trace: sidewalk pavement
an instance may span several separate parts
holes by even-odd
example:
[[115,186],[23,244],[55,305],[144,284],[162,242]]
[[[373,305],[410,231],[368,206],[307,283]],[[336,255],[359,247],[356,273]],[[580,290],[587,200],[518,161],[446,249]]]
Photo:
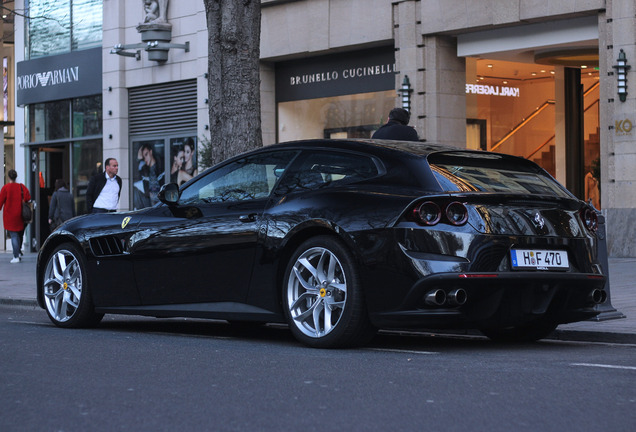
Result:
[[[636,258],[609,258],[610,280],[610,292],[611,304],[617,312],[605,311],[601,316],[601,321],[597,319],[574,323],[561,325],[551,334],[550,339],[574,341],[587,341],[630,344],[636,344]],[[35,272],[37,253],[25,253],[21,263],[11,264],[10,261],[13,256],[10,252],[4,253],[0,252],[0,304],[19,305],[37,307],[36,296],[36,281]],[[622,317],[617,319],[606,319],[602,318]]]

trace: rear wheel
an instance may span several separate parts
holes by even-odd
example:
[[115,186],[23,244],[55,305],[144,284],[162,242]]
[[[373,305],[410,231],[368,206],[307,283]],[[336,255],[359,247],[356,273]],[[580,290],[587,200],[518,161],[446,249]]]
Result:
[[338,239],[327,236],[320,236],[305,241],[293,254],[286,270],[283,291],[284,308],[291,331],[298,340],[312,347],[325,348],[353,346],[366,343],[374,336],[375,330],[370,323],[354,260],[350,252]]
[[491,340],[499,342],[533,342],[544,338],[548,336],[556,329],[558,325],[550,321],[540,321],[520,326],[501,328],[481,329],[480,331]]
[[57,247],[48,259],[46,265],[41,286],[48,316],[55,325],[62,327],[72,328],[93,326],[101,321],[104,315],[95,313],[87,280],[86,265],[86,260],[79,248],[69,242]]

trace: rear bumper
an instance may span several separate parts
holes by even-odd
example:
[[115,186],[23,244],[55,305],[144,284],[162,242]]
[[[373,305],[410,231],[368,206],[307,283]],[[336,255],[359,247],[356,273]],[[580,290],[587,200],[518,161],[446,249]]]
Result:
[[[560,272],[520,272],[485,273],[436,273],[421,279],[413,285],[398,308],[371,314],[371,320],[377,326],[383,328],[497,328],[520,325],[540,319],[560,324],[584,320],[596,316],[599,312],[597,307],[607,279],[603,275]],[[465,303],[460,305],[451,305],[447,302],[437,305],[426,302],[426,295],[437,290],[443,290],[445,294],[462,289],[467,297]]]

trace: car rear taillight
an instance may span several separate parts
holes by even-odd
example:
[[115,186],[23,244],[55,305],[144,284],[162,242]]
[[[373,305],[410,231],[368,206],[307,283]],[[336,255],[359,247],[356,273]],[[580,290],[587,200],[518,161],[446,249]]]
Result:
[[435,203],[431,201],[427,201],[413,208],[413,214],[415,221],[419,223],[427,226],[431,226],[437,224],[441,220],[442,214],[440,207]]
[[462,203],[458,202],[452,202],[446,207],[445,214],[448,219],[449,223],[456,226],[460,226],[466,223],[468,219],[468,212],[466,207]]
[[598,226],[598,217],[595,211],[589,207],[586,206],[580,210],[580,216],[584,224],[589,231],[593,233],[597,232]]
[[458,202],[454,202],[439,204],[432,201],[426,201],[416,204],[413,208],[411,214],[411,219],[421,225],[428,226],[432,226],[441,222],[459,226],[464,225],[468,219],[468,211],[464,204]]

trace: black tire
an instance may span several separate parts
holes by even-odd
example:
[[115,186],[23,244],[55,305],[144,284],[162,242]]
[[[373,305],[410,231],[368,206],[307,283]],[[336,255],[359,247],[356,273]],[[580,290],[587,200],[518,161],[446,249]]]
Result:
[[558,325],[550,321],[536,321],[532,323],[514,327],[482,329],[480,331],[492,341],[509,343],[514,342],[535,342],[548,336],[556,329]]
[[88,280],[86,266],[86,258],[77,246],[71,243],[64,243],[56,248],[47,259],[42,281],[40,285],[47,313],[51,321],[59,327],[70,328],[92,327],[98,324],[104,315],[95,313],[90,291],[90,284]]
[[309,239],[300,245],[290,259],[285,274],[283,289],[283,306],[290,329],[295,337],[301,342],[311,347],[322,348],[351,347],[366,344],[376,332],[369,319],[357,269],[352,255],[345,245],[335,237],[327,236],[319,236]]

